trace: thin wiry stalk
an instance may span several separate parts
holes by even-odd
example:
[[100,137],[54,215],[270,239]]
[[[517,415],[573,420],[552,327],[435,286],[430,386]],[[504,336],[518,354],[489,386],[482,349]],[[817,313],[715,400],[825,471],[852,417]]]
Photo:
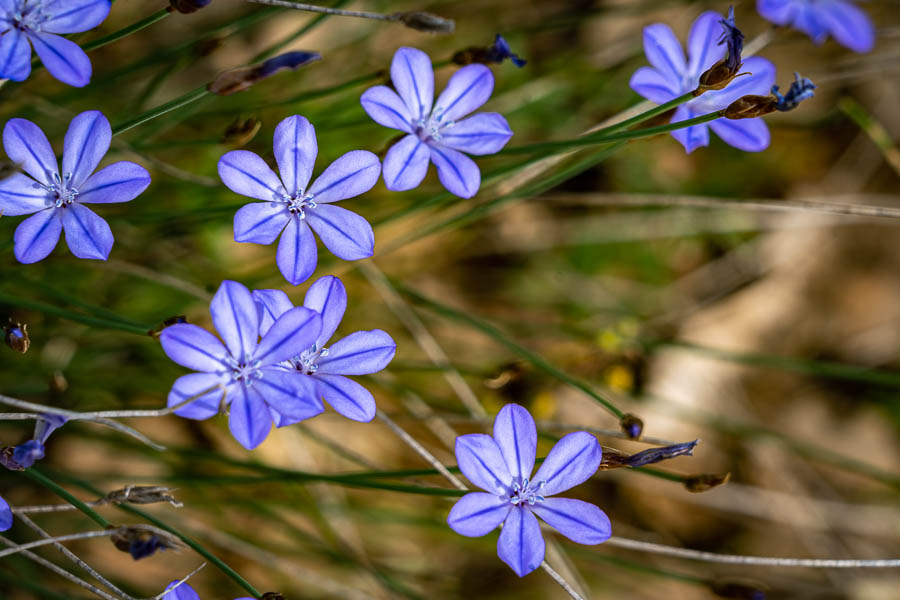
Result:
[[[86,571],[105,587],[122,598],[129,600],[137,600],[116,586],[105,578],[98,572],[59,542],[54,541],[53,544],[61,553],[75,564]],[[32,519],[20,512],[18,515],[19,519],[43,538],[52,540],[52,536],[35,523]]]
[[895,568],[900,567],[900,559],[804,559],[720,554],[716,553],[687,549],[613,536],[606,543],[610,545],[650,553],[715,563],[783,567],[834,568]]
[[69,541],[102,537],[106,537],[111,535],[116,532],[115,528],[110,530],[98,530],[92,531],[53,537],[34,541],[19,545],[14,545],[10,548],[0,551],[0,558],[14,554],[33,548],[65,541]]
[[[56,573],[62,577],[89,591],[105,600],[121,600],[115,596],[111,595],[100,588],[80,578],[52,562],[28,550],[24,550],[20,552],[23,556],[44,567]],[[16,545],[10,540],[0,534],[0,541],[11,546]]]
[[203,563],[184,577],[173,584],[173,585],[154,597],[153,596],[153,600],[159,600],[168,593],[174,590],[186,582],[198,572],[205,567],[208,563],[204,562]]

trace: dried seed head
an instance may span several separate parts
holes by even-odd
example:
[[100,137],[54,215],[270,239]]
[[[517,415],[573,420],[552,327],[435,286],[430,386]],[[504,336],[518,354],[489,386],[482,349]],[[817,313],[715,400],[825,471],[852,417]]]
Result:
[[748,580],[731,580],[712,581],[708,583],[709,587],[713,593],[719,597],[736,600],[765,600],[767,593],[765,586],[760,583]]
[[777,100],[770,96],[747,95],[737,99],[728,106],[723,112],[723,116],[730,119],[736,119],[753,118],[765,115],[774,112],[777,107]]
[[30,347],[30,338],[27,330],[27,326],[19,323],[10,323],[5,329],[5,344],[15,351],[23,354],[27,352]]
[[410,28],[426,32],[448,34],[453,32],[455,28],[455,22],[451,19],[447,19],[431,13],[418,11],[410,12],[398,12],[390,15],[391,19],[399,22]]
[[729,472],[722,474],[702,474],[685,477],[683,481],[684,488],[693,493],[698,493],[705,492],[718,486],[726,484],[730,479],[731,474]]
[[233,69],[220,73],[206,88],[211,92],[224,97],[247,89],[260,81],[286,69],[295,70],[310,63],[321,59],[321,55],[316,52],[295,51],[282,54],[257,64]]
[[156,328],[148,331],[148,335],[155,338],[158,338],[161,332],[166,328],[176,324],[182,324],[188,322],[186,316],[182,315],[178,315],[169,318],[165,320]]
[[148,504],[162,502],[167,502],[179,508],[184,505],[178,501],[169,493],[176,490],[165,486],[125,486],[127,487],[111,491],[103,498],[103,502],[119,504],[125,503],[142,504]]
[[152,555],[156,552],[171,549],[179,550],[183,548],[182,543],[174,536],[161,530],[147,526],[133,525],[132,526],[108,527],[115,530],[109,537],[119,551],[130,553],[135,561]]
[[169,12],[177,12],[185,14],[192,13],[205,7],[211,3],[211,0],[169,0],[170,4],[169,9],[168,7]]

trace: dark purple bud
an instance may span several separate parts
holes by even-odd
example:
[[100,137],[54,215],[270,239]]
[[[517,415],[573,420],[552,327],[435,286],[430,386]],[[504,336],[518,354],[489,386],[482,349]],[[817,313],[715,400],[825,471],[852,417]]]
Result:
[[766,588],[761,584],[752,581],[734,580],[723,580],[721,581],[712,581],[708,583],[709,587],[714,594],[720,597],[735,600],[765,600],[767,596]]
[[493,46],[487,47],[473,46],[457,52],[453,55],[452,60],[455,64],[464,65],[476,63],[488,64],[489,63],[501,63],[508,58],[518,67],[523,66],[528,62],[512,52],[506,40],[499,34],[497,34]]
[[258,64],[229,70],[219,74],[207,87],[209,91],[218,95],[227,96],[247,89],[262,80],[286,69],[293,70],[310,63],[321,59],[321,55],[315,52],[293,51],[272,58]]
[[45,453],[44,445],[40,442],[36,440],[30,440],[14,447],[12,457],[14,462],[18,465],[20,469],[25,469],[31,467],[34,463],[44,457]]
[[5,329],[5,342],[9,347],[15,351],[23,354],[27,352],[30,347],[30,338],[27,329],[27,325],[16,323],[8,325]]
[[36,422],[33,439],[41,444],[45,444],[51,433],[66,423],[67,419],[63,415],[45,413],[40,415]]
[[167,319],[162,322],[159,327],[148,331],[148,333],[151,337],[158,338],[161,332],[166,328],[176,324],[182,324],[188,322],[186,316],[182,315],[177,315],[179,316],[174,316]]
[[639,439],[643,431],[643,421],[638,417],[632,414],[625,414],[620,420],[620,426],[623,432],[631,439]]
[[392,20],[399,22],[410,28],[423,32],[448,34],[453,32],[455,28],[455,22],[451,19],[447,19],[431,13],[416,11],[411,12],[402,12],[394,13],[390,16]]
[[726,44],[727,49],[726,56],[717,62],[701,75],[698,86],[693,93],[698,96],[709,90],[720,90],[726,87],[733,79],[739,75],[738,71],[742,65],[741,55],[743,47],[744,35],[735,25],[733,7],[730,7],[727,19],[719,20],[723,27],[723,32],[718,45]]
[[731,474],[729,472],[722,474],[703,474],[690,476],[686,476],[683,481],[683,485],[689,492],[696,493],[705,492],[715,487],[726,484],[730,479]]
[[800,102],[813,97],[816,87],[809,78],[801,77],[800,74],[795,72],[795,80],[791,85],[788,91],[785,95],[780,95],[778,85],[773,86],[771,92],[777,101],[775,109],[782,112],[792,110],[798,106]]
[[176,11],[180,13],[187,14],[192,13],[205,7],[211,3],[211,0],[169,0],[170,3],[169,12]]
[[632,467],[638,467],[685,455],[691,455],[695,446],[699,443],[699,439],[691,442],[681,443],[668,446],[652,448],[632,455],[625,461],[626,465]]
[[238,118],[227,127],[223,134],[222,143],[233,148],[238,148],[243,146],[253,139],[260,129],[262,124],[261,120],[254,118],[248,118],[246,119]]
[[261,596],[261,600],[285,600],[285,597],[281,593],[277,592],[266,592]]
[[116,548],[123,552],[129,552],[135,561],[152,555],[156,552],[171,549],[179,549],[181,545],[177,538],[159,531],[151,531],[147,529],[131,526],[111,527],[117,530],[110,537]]

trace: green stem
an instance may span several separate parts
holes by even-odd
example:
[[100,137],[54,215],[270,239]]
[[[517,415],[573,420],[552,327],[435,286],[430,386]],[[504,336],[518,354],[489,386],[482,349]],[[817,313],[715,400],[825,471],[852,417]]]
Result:
[[103,527],[108,527],[112,524],[85,503],[75,497],[70,493],[59,485],[32,467],[22,472],[28,477],[47,488],[74,506],[83,513]]
[[177,98],[157,107],[151,109],[126,122],[118,124],[112,128],[112,134],[115,136],[160,116],[189,104],[209,94],[210,93],[205,86],[201,86]]
[[146,326],[133,325],[120,321],[116,321],[84,315],[41,302],[22,298],[14,295],[7,295],[0,291],[0,304],[5,304],[11,306],[16,306],[57,316],[69,320],[91,326],[107,329],[114,329],[142,335],[146,335],[150,327]]
[[662,104],[631,118],[590,133],[589,136],[600,136],[605,135],[625,129],[650,119],[658,115],[662,114],[687,102],[695,97],[692,91]]
[[595,134],[571,140],[538,143],[504,149],[497,154],[529,154],[550,150],[552,154],[557,150],[567,150],[592,145],[639,139],[648,137],[710,122],[722,117],[721,111],[717,111],[689,119],[655,127],[602,135]]
[[139,31],[163,19],[171,13],[166,9],[160,9],[160,10],[139,21],[136,22],[131,25],[98,39],[83,45],[82,50],[86,52],[102,47]]
[[544,371],[550,375],[583,392],[596,401],[619,420],[625,414],[609,401],[594,390],[590,384],[557,368],[541,356],[515,342],[494,326],[470,315],[434,301],[403,285],[394,280],[393,284],[399,292],[418,304],[423,305],[438,314],[455,321],[463,323],[485,334],[515,353],[523,357],[534,366]]

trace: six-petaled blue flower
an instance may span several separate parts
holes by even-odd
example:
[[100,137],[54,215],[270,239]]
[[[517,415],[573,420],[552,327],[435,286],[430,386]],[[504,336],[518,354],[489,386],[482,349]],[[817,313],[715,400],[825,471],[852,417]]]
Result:
[[874,26],[865,12],[849,0],[757,0],[758,11],[762,17],[778,25],[789,25],[806,33],[817,44],[823,43],[830,33],[841,45],[860,53],[868,52],[873,48],[875,37]]
[[597,544],[605,541],[611,536],[611,526],[607,515],[595,505],[574,499],[548,497],[583,483],[596,472],[601,462],[602,450],[595,437],[587,432],[576,432],[566,435],[553,447],[535,475],[531,475],[535,463],[537,444],[537,434],[534,420],[526,409],[516,404],[507,404],[498,414],[494,422],[493,435],[470,434],[457,437],[455,452],[461,472],[474,484],[487,492],[475,492],[465,495],[453,506],[448,517],[449,526],[459,534],[472,537],[483,536],[503,524],[498,543],[498,556],[521,577],[536,569],[544,559],[545,544],[535,515],[573,541],[585,544]]
[[31,45],[51,75],[64,83],[77,87],[84,87],[90,81],[92,70],[89,58],[77,44],[61,35],[87,31],[99,25],[108,15],[111,5],[110,0],[0,0],[0,78],[6,78],[16,81],[24,81],[31,74]]
[[32,177],[19,173],[0,181],[0,212],[6,216],[34,214],[17,227],[14,237],[16,258],[23,263],[33,263],[44,259],[55,247],[63,230],[70,250],[77,258],[106,260],[115,240],[107,223],[84,204],[129,202],[144,191],[150,182],[149,172],[133,162],[122,161],[111,164],[93,173],[108,149],[111,141],[111,127],[105,116],[97,111],[88,111],[75,116],[65,135],[61,174],[55,155],[47,138],[38,126],[25,119],[12,119],[6,123],[3,132],[3,145],[8,156]]
[[[337,277],[327,276],[315,281],[305,296],[303,306],[322,315],[322,330],[315,341],[287,361],[284,366],[296,374],[313,382],[316,395],[324,399],[340,414],[353,420],[367,422],[374,417],[376,409],[374,398],[368,390],[346,376],[371,374],[383,370],[395,355],[396,345],[392,337],[382,330],[357,331],[337,341],[328,348],[326,345],[342,320],[347,304],[347,295],[343,283]],[[294,307],[287,296],[282,290],[255,290],[253,295],[258,304],[260,313],[260,330],[263,336],[278,318]],[[278,426],[289,424],[289,416],[275,421]]]
[[[639,68],[631,78],[630,87],[647,99],[661,104],[692,91],[696,88],[703,73],[724,56],[719,41],[723,33],[722,15],[712,11],[703,13],[693,24],[688,39],[688,61],[670,26],[663,24],[654,24],[644,28],[644,47],[647,58],[652,66]],[[775,81],[775,66],[769,61],[760,57],[752,57],[744,61],[742,70],[750,74],[738,77],[722,90],[709,91],[679,106],[670,122],[675,123],[724,109],[735,100],[746,95],[766,95]],[[690,152],[709,143],[709,128],[730,145],[745,151],[761,151],[768,147],[770,140],[768,128],[761,118],[752,118],[738,121],[720,118],[710,122],[673,131],[672,135]]]
[[235,438],[247,449],[253,449],[267,437],[273,421],[294,423],[321,413],[324,409],[316,393],[316,386],[310,378],[299,377],[278,365],[313,345],[322,331],[322,318],[316,311],[301,307],[293,308],[281,314],[260,339],[260,321],[258,310],[250,291],[238,282],[224,281],[211,302],[210,309],[213,323],[224,343],[202,328],[191,324],[175,324],[163,330],[159,337],[164,351],[176,363],[199,372],[180,377],[173,385],[168,398],[168,406],[184,405],[173,412],[179,416],[195,419],[206,419],[218,413],[221,406],[230,406],[229,427]]
[[480,107],[489,99],[495,83],[490,68],[480,63],[463,67],[451,77],[444,91],[434,102],[434,74],[429,56],[418,49],[403,47],[395,53],[391,67],[391,78],[396,91],[382,85],[368,89],[361,97],[362,107],[377,123],[408,134],[390,148],[385,157],[383,169],[385,184],[389,190],[404,191],[417,187],[425,177],[430,161],[436,165],[440,181],[449,192],[464,198],[474,197],[480,186],[481,176],[477,164],[464,154],[483,155],[497,153],[513,135],[505,118],[497,113],[480,113],[465,119],[459,120]]
[[224,184],[236,193],[264,201],[246,205],[237,212],[234,219],[234,236],[236,241],[270,245],[281,235],[276,256],[276,262],[282,274],[293,286],[302,283],[313,273],[317,262],[317,252],[313,229],[332,253],[345,260],[355,260],[372,256],[374,249],[374,234],[368,222],[362,217],[333,203],[362,194],[370,190],[378,180],[381,166],[377,157],[371,152],[359,150],[347,152],[332,164],[308,187],[318,150],[314,128],[305,117],[295,115],[280,122],[274,133],[274,151],[281,178],[255,153],[243,150],[228,152],[219,159],[218,172]]

